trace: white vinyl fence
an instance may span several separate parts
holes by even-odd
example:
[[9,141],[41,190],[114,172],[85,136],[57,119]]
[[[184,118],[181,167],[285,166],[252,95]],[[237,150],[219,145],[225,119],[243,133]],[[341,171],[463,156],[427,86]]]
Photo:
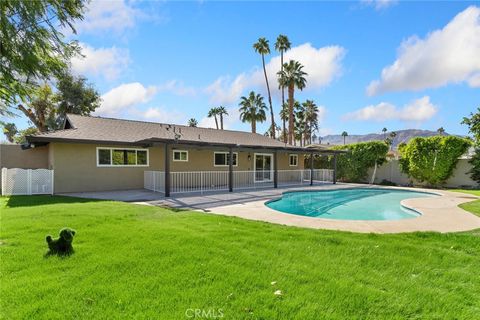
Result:
[[2,178],[1,185],[2,195],[24,195],[47,194],[53,194],[54,188],[54,171],[46,169],[34,169],[2,168]]
[[[218,191],[227,191],[229,188],[229,171],[190,171],[188,172],[170,172],[170,189],[171,193],[184,193]],[[247,189],[266,188],[274,186],[274,170],[262,171],[257,170],[251,171],[233,171],[233,190]],[[309,185],[311,172],[308,168],[304,170],[278,170],[278,186],[303,185]],[[144,171],[144,188],[150,190],[165,193],[165,173],[162,171]],[[316,183],[320,182],[324,183],[329,182],[333,182],[333,170],[327,169],[315,169],[313,172],[313,179]]]

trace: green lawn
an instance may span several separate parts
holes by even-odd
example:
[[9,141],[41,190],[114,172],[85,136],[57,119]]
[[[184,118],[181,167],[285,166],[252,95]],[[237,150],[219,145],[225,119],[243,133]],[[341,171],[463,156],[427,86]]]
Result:
[[[480,200],[477,200],[462,204],[461,203],[460,207],[477,215],[480,216]],[[460,192],[470,194],[477,196],[480,196],[480,190],[457,189],[456,189],[455,190],[451,190],[449,191]]]
[[[362,234],[294,228],[194,212],[179,211],[107,201],[93,201],[62,197],[33,196],[0,198],[1,223],[0,238],[0,311],[2,319],[186,319],[187,309],[200,309],[225,319],[349,319],[357,318],[406,319],[478,319],[480,312],[480,231],[452,234],[420,233],[389,235]],[[76,253],[68,258],[44,257],[46,250],[45,236],[50,233],[56,235],[64,225],[78,230],[74,242]],[[282,295],[274,295],[275,290],[281,290]]]

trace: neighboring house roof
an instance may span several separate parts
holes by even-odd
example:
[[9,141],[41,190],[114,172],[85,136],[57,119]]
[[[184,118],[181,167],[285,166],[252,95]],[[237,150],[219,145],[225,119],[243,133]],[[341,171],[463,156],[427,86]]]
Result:
[[181,144],[231,146],[244,147],[257,147],[294,150],[305,150],[305,148],[293,147],[265,136],[247,132],[227,130],[221,130],[160,123],[139,121],[67,114],[65,129],[28,136],[27,140],[31,143],[42,142],[71,142],[90,143],[147,145],[157,142],[168,142]]

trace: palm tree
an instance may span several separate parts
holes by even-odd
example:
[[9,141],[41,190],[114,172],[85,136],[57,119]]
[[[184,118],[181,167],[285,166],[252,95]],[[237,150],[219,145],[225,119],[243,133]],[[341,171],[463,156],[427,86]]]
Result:
[[346,138],[348,135],[349,134],[345,131],[343,131],[341,135],[343,137],[344,143],[343,143],[345,146],[346,142]]
[[209,110],[208,115],[209,118],[214,117],[216,126],[217,131],[219,128],[217,116],[218,114],[218,108],[214,107],[213,107]]
[[304,105],[299,103],[298,101],[295,101],[294,108],[295,111],[294,116],[295,127],[294,134],[294,145],[296,145],[296,143],[297,139],[300,143],[300,146],[303,146],[305,140],[305,136],[308,131],[308,124],[306,120],[306,114]]
[[222,131],[224,128],[223,123],[223,117],[224,115],[228,115],[228,113],[225,107],[221,106],[217,108],[217,114],[219,115],[220,119],[220,127]]
[[198,125],[198,121],[194,118],[190,118],[192,119],[189,119],[187,124],[188,124],[189,127],[197,127]]
[[283,103],[282,106],[280,113],[280,117],[283,123],[282,135],[282,139],[286,144],[288,135],[287,130],[285,124],[288,121],[289,117],[289,104],[287,103]]
[[266,119],[266,113],[267,107],[263,100],[264,98],[259,94],[257,94],[253,91],[251,91],[248,96],[249,97],[242,96],[239,104],[240,108],[240,120],[243,122],[247,122],[251,123],[251,127],[252,133],[256,133],[256,122],[264,122]]
[[389,134],[391,142],[390,147],[392,150],[394,140],[397,135],[398,134],[394,131],[393,131]]
[[444,135],[445,131],[446,130],[442,127],[441,126],[438,130],[437,128],[437,132],[440,134],[438,135]]
[[280,88],[283,87],[288,87],[289,117],[289,131],[288,142],[291,146],[293,140],[294,122],[293,115],[294,93],[295,87],[301,90],[306,87],[306,82],[305,76],[308,74],[303,71],[303,67],[298,61],[290,60],[289,63],[285,63],[283,66],[283,70],[277,73],[280,79],[278,79]]
[[[274,114],[273,109],[270,90],[267,74],[266,69],[264,56],[267,54],[270,54],[269,41],[265,38],[259,38],[257,42],[253,45],[254,50],[261,55],[264,74],[267,88],[268,98],[270,108],[271,120],[271,128],[275,128]],[[275,138],[275,130],[271,130],[272,138]]]
[[385,126],[382,130],[382,131],[384,135],[384,141],[386,138],[386,132],[388,131],[386,127]]
[[318,130],[318,114],[319,110],[318,107],[313,100],[306,100],[303,104],[303,105],[305,112],[305,119],[307,123],[308,127],[308,140],[311,145],[312,143],[312,136],[314,132]]
[[[287,36],[283,35],[279,35],[277,38],[275,45],[275,49],[279,52],[280,52],[281,62],[281,72],[283,71],[284,57],[284,52],[285,52],[291,48],[291,44]],[[285,103],[284,92],[284,88],[282,85],[281,89],[282,99],[282,109]],[[283,132],[286,133],[286,120],[282,118],[283,126]],[[285,144],[287,141],[287,137],[285,134],[283,138]]]

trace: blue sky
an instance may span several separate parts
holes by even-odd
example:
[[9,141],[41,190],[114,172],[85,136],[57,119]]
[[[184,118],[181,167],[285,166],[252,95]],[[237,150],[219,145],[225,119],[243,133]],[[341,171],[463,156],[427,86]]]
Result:
[[[78,36],[71,36],[81,42],[86,58],[72,61],[73,69],[89,78],[103,96],[103,103],[95,115],[184,124],[190,118],[195,118],[204,126],[214,126],[213,122],[205,117],[210,107],[224,105],[231,112],[225,123],[229,129],[249,130],[250,126],[239,121],[237,112],[239,97],[253,90],[266,94],[261,71],[261,60],[251,46],[261,36],[270,40],[272,54],[266,57],[272,87],[277,88],[275,74],[279,67],[278,58],[273,45],[278,34],[286,34],[292,43],[292,50],[287,54],[304,64],[308,82],[306,90],[295,95],[298,100],[313,99],[321,108],[320,135],[339,133],[345,130],[352,134],[380,132],[383,127],[393,130],[419,128],[435,130],[442,125],[449,133],[466,134],[467,128],[459,124],[461,119],[480,106],[480,6],[474,2],[397,2],[384,0],[352,2],[183,2],[93,1],[85,21],[78,24]],[[274,110],[279,111],[279,93],[275,90],[273,96]],[[17,119],[19,127],[27,126],[25,120]],[[259,125],[259,132],[263,133],[269,124]]]

